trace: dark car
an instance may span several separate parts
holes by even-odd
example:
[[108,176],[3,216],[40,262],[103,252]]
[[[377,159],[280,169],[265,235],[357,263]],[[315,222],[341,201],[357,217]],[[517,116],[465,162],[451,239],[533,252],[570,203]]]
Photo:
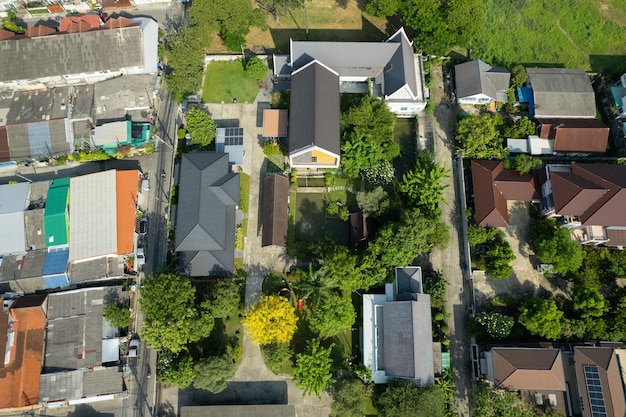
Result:
[[146,219],[145,217],[141,219],[139,225],[139,234],[141,235],[145,235],[147,232],[148,223],[147,218]]

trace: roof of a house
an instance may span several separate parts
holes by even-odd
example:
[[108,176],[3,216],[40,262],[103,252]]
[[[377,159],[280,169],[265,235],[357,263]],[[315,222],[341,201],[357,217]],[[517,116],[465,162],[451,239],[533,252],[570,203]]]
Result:
[[418,294],[422,293],[422,271],[420,266],[410,266],[408,267],[395,267],[395,287],[396,297],[405,294]]
[[546,139],[555,139],[554,146],[554,151],[559,152],[605,152],[607,145],[610,128],[597,119],[537,119],[541,125],[539,137]]
[[510,73],[504,68],[494,68],[480,60],[474,60],[460,64],[455,65],[455,75],[456,95],[459,99],[480,94],[484,94],[494,100],[506,101],[506,94],[503,99],[502,94],[497,94],[508,89],[510,78]]
[[512,170],[504,170],[501,161],[493,160],[472,160],[471,165],[473,188],[474,192],[475,220],[479,225],[487,227],[508,227],[508,213],[507,200],[534,201],[540,199],[536,189],[534,176],[530,174],[521,175]]
[[113,254],[117,253],[117,218],[116,195],[116,170],[105,171],[71,178],[70,187],[70,260],[77,260]]
[[9,285],[12,291],[20,291],[28,293],[40,290],[45,289],[45,286],[42,275],[45,260],[47,253],[47,249],[41,250],[33,250],[29,251],[24,254],[5,256],[0,266],[0,283],[5,283]]
[[580,69],[546,68],[527,68],[529,82],[533,92],[535,116],[550,118],[566,117],[577,118],[592,118],[596,117],[595,96],[588,75]]
[[46,243],[44,229],[44,209],[37,208],[35,209],[30,209],[24,212],[24,217],[26,241],[26,247],[30,249],[42,249],[46,247]]
[[56,29],[52,27],[46,25],[40,24],[42,25],[30,26],[26,28],[25,35],[28,37],[34,37],[51,35],[57,33]]
[[139,172],[136,170],[130,170],[122,171],[118,170],[116,173],[116,183],[117,237],[117,254],[124,255],[133,252],[134,246],[134,238],[137,204],[137,195],[139,184]]
[[47,246],[66,245],[68,242],[69,227],[68,210],[70,190],[69,185],[69,178],[60,178],[53,181],[48,191],[44,216],[45,232],[45,241]]
[[384,362],[385,372],[388,377],[404,378],[414,380],[416,385],[423,386],[431,385],[434,381],[434,366],[432,344],[432,329],[430,296],[426,294],[419,294],[416,301],[403,301],[385,302],[383,310]]
[[340,156],[340,99],[338,74],[319,62],[313,61],[293,73],[291,81],[292,92],[290,100],[289,147],[290,154],[315,146]]
[[66,272],[69,255],[69,248],[65,247],[59,248],[53,248],[48,251],[45,258],[42,270],[42,275],[45,276],[60,274],[64,274]]
[[609,240],[608,244],[612,246],[626,246],[626,229],[622,228],[612,228],[610,227],[606,229],[607,236]]
[[287,137],[287,118],[288,114],[287,110],[271,109],[265,109],[263,112],[263,137]]
[[45,308],[46,294],[42,295],[29,295],[19,298],[11,307],[10,311],[13,321],[14,347],[11,353],[10,362],[0,367],[0,393],[0,409],[23,407],[37,404],[39,395],[39,376],[41,372],[42,356],[44,344],[45,326]]
[[614,164],[586,164],[572,163],[570,172],[559,172],[551,171],[550,176],[555,212],[560,215],[577,215],[583,225],[606,226],[626,226],[626,218],[623,214],[623,209],[626,205],[626,166]]
[[84,369],[46,374],[42,374],[40,378],[40,386],[39,401],[44,402],[88,398],[102,395],[122,393],[123,388],[123,378],[122,374],[117,367],[98,367],[93,369]]
[[124,272],[124,266],[122,256],[108,256],[80,262],[70,263],[68,269],[70,281],[78,283],[85,282],[90,282],[122,277]]
[[[607,417],[623,417],[626,413],[626,405],[622,383],[620,368],[615,350],[609,347],[574,347],[574,356],[576,372],[579,383],[579,390],[584,406],[584,416],[589,417],[600,415],[595,413],[604,411]],[[590,397],[594,399],[590,405]]]
[[133,121],[144,121],[148,120],[148,114],[147,110],[151,105],[151,95],[156,81],[154,75],[141,74],[143,75],[124,75],[107,80],[99,82],[94,85],[94,104],[93,102],[94,115],[97,120],[97,125],[110,121],[125,121],[127,113],[131,115]]
[[125,144],[131,139],[131,121],[127,120],[122,121],[116,121],[99,125],[95,127],[91,136],[92,144],[97,147],[99,146],[112,145],[116,146],[120,144]]
[[183,155],[180,171],[180,191],[177,209],[176,242],[176,251],[181,252],[181,265],[192,276],[220,275],[232,272],[234,267],[235,210],[239,200],[239,174],[229,172],[228,155],[209,152],[196,152]]
[[295,405],[256,404],[258,405],[229,405],[207,406],[183,406],[180,410],[180,417],[296,417]]
[[267,246],[274,245],[283,247],[287,247],[288,213],[289,181],[287,177],[277,174],[265,176],[263,187],[263,195],[262,218],[263,229],[262,236],[262,246]]
[[0,126],[0,162],[6,162],[11,160],[10,152],[9,148],[8,137],[6,126]]
[[66,155],[73,151],[73,145],[68,138],[68,127],[64,119],[52,119],[39,122],[25,123],[7,126],[8,139],[10,154],[12,160],[17,160],[37,158],[49,158],[60,155]]
[[368,218],[364,214],[363,209],[353,213],[350,213],[349,217],[350,237],[350,243],[354,245],[360,245],[365,244],[367,240],[369,235],[368,224]]
[[566,386],[563,365],[560,349],[534,348],[510,348],[499,347],[491,349],[495,385],[499,388],[508,388],[516,390],[522,390],[531,389],[535,390],[566,391]]
[[0,224],[2,224],[2,233],[0,239],[0,255],[25,251],[26,245],[24,211],[28,206],[29,188],[28,183],[19,183],[15,184],[10,184],[0,185]]
[[[96,71],[117,70],[124,68],[139,67],[143,66],[142,34],[140,26],[133,26],[119,29],[92,30],[87,32],[73,33],[64,33],[34,38],[9,39],[0,41],[0,81],[27,80],[69,74],[91,73]],[[15,65],[26,60],[30,61],[28,65]],[[68,55],[77,59],[67,59]]]
[[87,15],[75,16],[70,16],[62,18],[59,23],[59,32],[71,32],[86,31],[100,28],[101,24],[101,20],[99,15],[93,14],[85,14]]

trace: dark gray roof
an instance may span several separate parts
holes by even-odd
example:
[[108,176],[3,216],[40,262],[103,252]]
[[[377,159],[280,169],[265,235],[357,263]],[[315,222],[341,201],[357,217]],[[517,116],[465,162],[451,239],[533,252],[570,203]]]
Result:
[[183,406],[180,410],[180,417],[296,417],[295,407],[292,405],[271,405],[231,405],[209,406]]
[[239,199],[239,174],[229,172],[229,155],[209,152],[197,152],[183,155],[180,170],[180,190],[177,208],[176,241],[176,252],[188,252],[181,256],[181,265],[191,276],[206,276],[208,272],[215,270],[226,270],[232,272],[234,267],[235,208]]
[[[156,82],[156,76],[148,74],[146,75],[125,75],[99,82],[94,85],[94,106],[93,104],[94,115],[98,123],[116,120],[124,120],[127,113],[127,109],[149,108],[152,98],[148,95],[151,95]],[[134,117],[134,121],[146,120],[147,117],[140,118]]]
[[69,291],[50,294],[48,300],[46,345],[43,364],[44,372],[48,373],[94,367],[102,364],[103,317],[102,312],[105,304],[116,297],[120,287],[103,287]]
[[143,66],[142,39],[141,27],[137,26],[114,29],[105,29],[76,33],[67,33],[31,38],[12,39],[0,41],[0,81],[27,80],[69,74],[89,73],[97,71],[116,70],[124,68]]
[[596,116],[595,95],[588,76],[582,69],[540,68],[526,68],[529,76],[528,81],[533,91],[535,117],[588,117],[592,118]]
[[510,73],[504,68],[494,68],[479,59],[455,65],[455,75],[456,95],[459,99],[479,94],[483,94],[494,100],[501,100],[497,93],[500,91],[507,91],[510,80]]
[[[395,267],[395,285],[396,299],[402,299],[397,296],[402,296],[410,294],[417,294],[422,293],[422,280],[421,267],[417,266],[413,266],[409,267]],[[410,299],[417,299],[413,296],[410,296]]]
[[386,376],[393,378],[400,378],[407,379],[419,386],[425,386],[434,384],[434,366],[432,344],[432,328],[430,298],[428,294],[419,294],[416,301],[403,301],[385,302],[383,310],[384,362]]
[[63,118],[51,120],[29,123],[25,123],[7,126],[7,131],[10,154],[12,160],[28,159],[33,158],[43,158],[60,155],[65,155],[69,153],[73,150],[73,138],[68,137],[69,133],[68,126]]
[[110,367],[108,368],[102,368],[78,370],[56,373],[41,374],[40,378],[39,401],[45,402],[86,398],[109,394],[114,394],[121,393],[123,389],[123,378],[117,367]]
[[109,394],[114,394],[122,392],[123,386],[123,381],[122,372],[119,373],[118,366],[83,370],[83,397],[90,397]]
[[42,273],[47,251],[45,249],[31,251],[21,255],[9,255],[4,257],[0,266],[0,283],[4,283],[8,284],[12,291],[22,291],[26,293],[31,293],[40,290],[45,289],[45,284],[43,280]]
[[314,61],[293,74],[291,82],[292,91],[290,102],[289,141],[289,152],[293,153],[311,146],[316,146],[340,156],[340,111],[339,76],[318,62]]
[[288,215],[289,181],[285,176],[276,174],[265,177],[263,185],[263,194],[262,217],[263,224],[262,241],[262,246],[267,246],[274,245],[283,247],[287,247]]
[[394,44],[399,45],[385,66],[383,90],[383,94],[390,95],[397,91],[405,85],[409,87],[413,95],[421,99],[421,84],[419,90],[416,76],[413,47],[406,37],[403,31],[399,31],[388,40],[386,44]]

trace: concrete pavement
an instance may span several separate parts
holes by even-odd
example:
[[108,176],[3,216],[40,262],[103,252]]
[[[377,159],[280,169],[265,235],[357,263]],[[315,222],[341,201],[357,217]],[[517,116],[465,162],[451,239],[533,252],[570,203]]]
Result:
[[469,289],[461,265],[465,260],[460,259],[465,239],[462,232],[465,219],[462,196],[464,189],[457,179],[462,166],[458,166],[453,160],[454,144],[454,106],[448,106],[448,98],[444,93],[441,66],[431,66],[431,74],[436,81],[430,95],[437,105],[435,113],[433,135],[436,160],[451,170],[451,175],[443,181],[449,187],[444,190],[444,197],[447,202],[442,208],[444,221],[450,226],[451,238],[447,247],[443,250],[435,250],[431,255],[431,262],[434,269],[442,272],[448,284],[446,304],[446,310],[449,315],[448,324],[449,328],[451,363],[455,388],[454,405],[459,415],[465,417],[470,417],[471,376],[470,345],[467,330],[467,323],[469,311]]

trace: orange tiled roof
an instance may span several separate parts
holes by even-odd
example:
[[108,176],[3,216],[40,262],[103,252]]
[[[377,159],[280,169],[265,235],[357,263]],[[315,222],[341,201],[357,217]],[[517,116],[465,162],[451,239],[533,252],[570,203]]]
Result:
[[103,26],[109,29],[122,28],[137,25],[139,24],[132,21],[133,20],[120,16],[116,18],[110,18]]
[[13,32],[2,29],[0,29],[0,41],[9,39],[15,36],[16,34]]
[[57,33],[55,29],[44,25],[39,25],[37,26],[29,26],[25,32],[26,36],[30,37],[30,38],[49,35]]
[[69,33],[84,32],[91,30],[100,28],[100,17],[97,15],[84,15],[82,16],[76,16],[68,17],[61,19],[60,24],[59,32],[65,32]]
[[136,214],[138,183],[139,172],[137,170],[119,171],[116,172],[117,235],[117,254],[128,254],[133,251]]
[[52,13],[64,13],[65,11],[65,10],[62,6],[57,4],[52,4],[54,5],[48,5],[47,7],[49,12]]
[[[39,386],[42,362],[46,318],[44,310],[41,304],[45,300],[45,296],[26,296],[18,300],[10,309],[10,313],[13,320],[13,331],[15,335],[15,340],[11,350],[10,362],[0,369],[0,409],[24,407],[38,404],[39,397]],[[28,301],[36,301],[32,303]]]

